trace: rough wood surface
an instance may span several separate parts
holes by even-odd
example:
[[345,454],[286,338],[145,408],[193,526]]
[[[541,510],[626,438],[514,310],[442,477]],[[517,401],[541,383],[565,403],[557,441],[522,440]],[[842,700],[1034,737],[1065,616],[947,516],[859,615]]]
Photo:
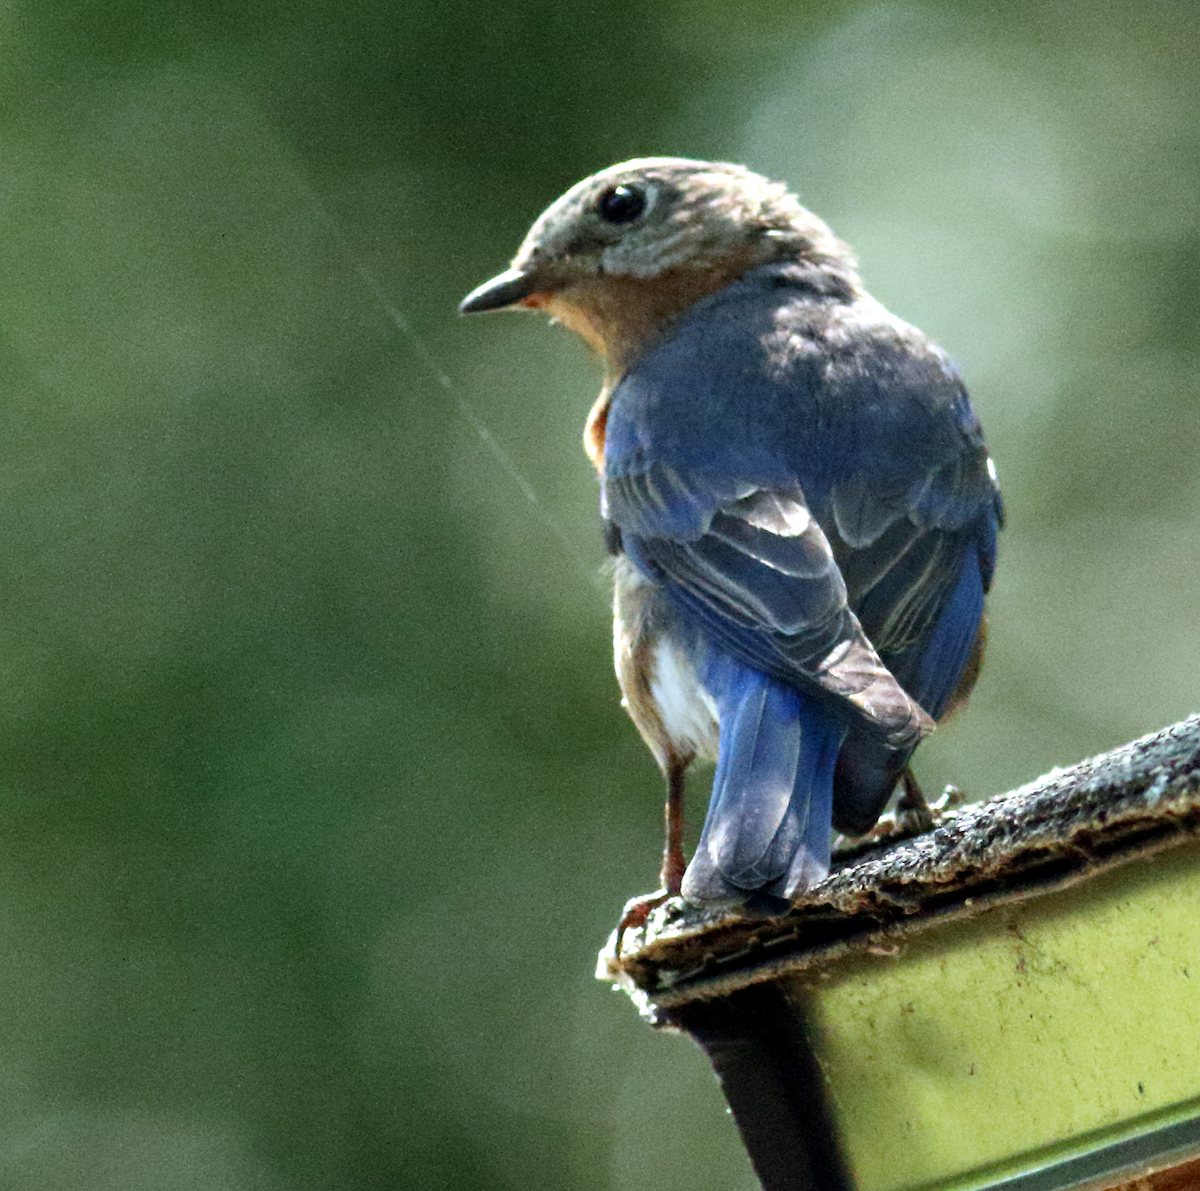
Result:
[[1056,770],[1016,790],[946,814],[932,831],[910,839],[885,838],[837,854],[834,871],[780,918],[751,918],[733,913],[704,913],[673,899],[652,913],[643,929],[627,931],[617,956],[614,936],[600,956],[598,976],[623,986],[653,1020],[657,1009],[725,994],[752,983],[803,970],[857,950],[894,948],[912,932],[948,917],[970,916],[999,903],[1057,889],[1163,848],[1200,840],[1200,715],[1066,769]]

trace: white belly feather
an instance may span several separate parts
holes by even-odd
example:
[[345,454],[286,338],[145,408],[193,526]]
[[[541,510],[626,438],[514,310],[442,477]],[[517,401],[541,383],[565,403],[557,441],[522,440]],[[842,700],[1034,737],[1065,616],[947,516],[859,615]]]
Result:
[[694,669],[685,655],[668,641],[660,640],[654,647],[650,686],[665,732],[677,751],[692,754],[715,761],[718,745],[718,717],[715,702],[700,683]]
[[616,668],[625,706],[664,770],[671,757],[689,759],[695,755],[715,760],[718,746],[718,722],[715,702],[701,685],[687,656],[662,630],[663,615],[669,616],[662,603],[664,596],[624,556],[616,561],[614,639]]

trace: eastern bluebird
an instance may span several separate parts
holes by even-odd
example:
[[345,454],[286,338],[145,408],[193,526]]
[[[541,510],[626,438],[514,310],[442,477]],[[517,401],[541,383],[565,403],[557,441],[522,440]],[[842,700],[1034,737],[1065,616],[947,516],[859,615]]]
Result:
[[[576,184],[537,219],[508,270],[475,290],[460,305],[464,313],[514,307],[541,309],[588,341],[605,362],[605,383],[585,426],[585,446],[601,477],[601,514],[615,565],[615,658],[624,704],[668,780],[664,889],[694,903],[778,910],[828,873],[831,829],[859,835],[873,826],[923,736],[967,699],[979,670],[985,641],[984,597],[991,581],[1002,508],[994,469],[963,384],[945,352],[866,294],[849,249],[784,187],[733,164],[652,157],[616,165]],[[697,755],[717,761],[710,803],[695,855],[685,869],[681,840],[683,773]]]

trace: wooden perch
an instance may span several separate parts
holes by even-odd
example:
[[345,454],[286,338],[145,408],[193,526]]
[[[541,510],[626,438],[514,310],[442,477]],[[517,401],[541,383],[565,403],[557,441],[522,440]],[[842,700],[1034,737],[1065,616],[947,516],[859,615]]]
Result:
[[891,947],[910,932],[951,916],[976,914],[996,904],[1058,889],[1200,834],[1200,715],[1071,767],[1056,770],[1023,787],[947,814],[930,834],[850,848],[834,855],[834,870],[780,919],[749,919],[730,913],[707,914],[672,900],[655,912],[641,930],[626,932],[620,958],[609,947],[602,953],[597,975],[643,996],[647,1007],[713,997],[753,982],[804,969],[852,951]]

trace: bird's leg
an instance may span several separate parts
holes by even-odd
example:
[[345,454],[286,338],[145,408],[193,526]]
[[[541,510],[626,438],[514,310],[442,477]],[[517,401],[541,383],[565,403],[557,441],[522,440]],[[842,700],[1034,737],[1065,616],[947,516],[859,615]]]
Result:
[[897,818],[905,833],[918,834],[932,830],[935,825],[934,816],[922,791],[911,770],[911,766],[906,765],[901,776],[904,791],[896,805]]
[[683,849],[685,772],[691,758],[681,759],[672,757],[666,767],[667,795],[664,811],[665,840],[660,879],[661,885],[667,897],[679,895],[686,864]]
[[660,872],[661,890],[653,895],[629,903],[618,926],[614,950],[617,957],[621,954],[623,936],[628,929],[642,927],[652,911],[670,898],[679,895],[686,864],[683,848],[683,808],[686,770],[692,758],[672,755],[668,760],[664,770],[667,783],[667,796],[664,810],[665,836],[662,865]]

